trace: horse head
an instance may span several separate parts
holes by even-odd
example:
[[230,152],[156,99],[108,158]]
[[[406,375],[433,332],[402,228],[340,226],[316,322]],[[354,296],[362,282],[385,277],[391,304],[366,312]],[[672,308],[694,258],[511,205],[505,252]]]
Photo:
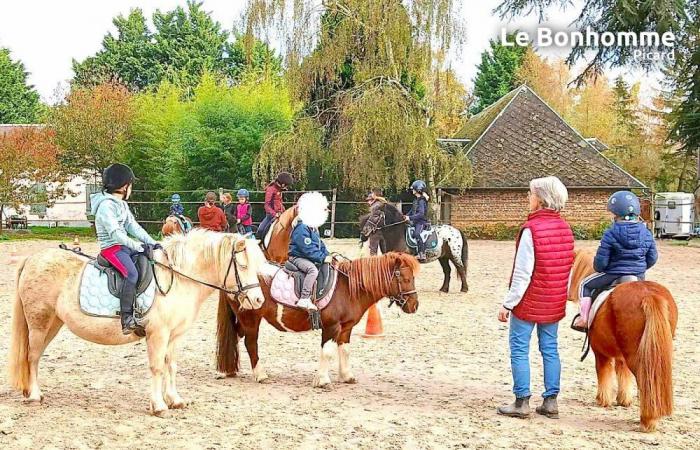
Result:
[[408,254],[392,252],[386,255],[393,261],[393,277],[396,281],[396,289],[391,295],[390,300],[390,304],[397,303],[405,313],[416,313],[419,304],[415,282],[415,278],[420,270],[420,265],[416,258]]

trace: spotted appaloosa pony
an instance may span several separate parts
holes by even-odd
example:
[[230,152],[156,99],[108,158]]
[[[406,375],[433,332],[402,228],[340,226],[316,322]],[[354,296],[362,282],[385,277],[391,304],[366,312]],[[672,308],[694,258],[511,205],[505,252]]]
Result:
[[[176,233],[185,234],[184,230],[183,230],[179,220],[174,216],[171,215],[166,218],[161,230],[162,236],[164,237],[169,236]],[[192,230],[193,224],[190,218],[186,217],[185,216],[185,220],[189,223],[190,227],[189,229]]]
[[[595,357],[598,382],[597,403],[605,408],[611,406],[615,398],[613,377],[617,376],[617,389],[616,403],[627,408],[633,402],[632,377],[636,378],[640,401],[641,430],[647,432],[655,431],[659,418],[671,415],[673,410],[673,387],[672,378],[673,340],[678,318],[677,306],[670,292],[660,284],[648,281],[637,281],[617,286],[596,314],[589,332],[590,345]],[[569,298],[578,301],[578,290],[583,279],[594,272],[592,252],[585,250],[578,250],[572,270]]]
[[[461,280],[461,292],[468,292],[467,274],[468,266],[468,243],[465,234],[451,225],[433,225],[432,228],[436,230],[438,237],[442,242],[439,254],[437,258],[441,265],[444,276],[441,292],[449,293],[449,285],[452,271],[450,264],[454,265]],[[407,253],[415,255],[415,251],[407,246],[405,236],[409,224],[405,221],[403,213],[392,204],[386,203],[380,208],[384,214],[384,222],[371,226],[367,222],[369,214],[361,216],[359,220],[359,225],[361,232],[361,238],[363,242],[368,239],[370,234],[379,233],[382,237],[381,252],[393,251]],[[433,262],[434,258],[425,262]]]
[[273,224],[272,233],[268,247],[264,251],[265,255],[270,262],[283,263],[288,259],[289,244],[291,239],[291,233],[293,229],[293,224],[294,220],[297,216],[297,207],[293,206],[281,214],[277,221]]
[[[82,312],[79,305],[80,279],[88,260],[71,252],[58,249],[47,249],[31,256],[22,262],[18,270],[9,356],[9,378],[12,386],[23,392],[28,401],[40,402],[43,398],[38,382],[38,366],[41,355],[64,324],[75,334],[85,340],[106,345],[120,345],[140,340],[135,334],[123,336],[119,318],[92,317]],[[156,273],[167,294],[157,293],[152,306],[146,317],[145,333],[152,382],[151,409],[154,415],[161,416],[169,409],[183,408],[186,404],[176,390],[176,348],[180,339],[194,322],[205,299],[213,292],[214,288],[174,274],[171,287],[169,270],[156,267]],[[235,291],[244,291],[241,301],[249,308],[261,307],[264,297],[259,287],[254,287],[258,281],[258,272],[267,263],[256,241],[238,235],[218,233],[197,229],[185,235],[177,234],[166,239],[162,244],[173,267],[192,278],[217,286],[228,287]],[[162,263],[166,262],[162,253],[157,251],[156,256]],[[236,263],[232,270],[233,257]]]
[[[391,252],[384,255],[337,263],[339,273],[336,288],[328,306],[321,311],[322,331],[320,363],[313,385],[317,387],[328,387],[331,382],[328,371],[330,359],[333,353],[333,345],[338,347],[340,382],[355,383],[356,379],[352,372],[349,361],[349,344],[353,328],[361,319],[367,309],[385,297],[395,298],[405,313],[415,313],[418,307],[418,298],[415,290],[414,279],[420,267],[416,259],[409,255]],[[274,301],[270,295],[270,277],[261,277],[261,284],[265,299],[263,306],[256,310],[242,310],[236,300],[222,293],[219,299],[217,338],[217,370],[230,376],[235,376],[239,368],[239,357],[238,342],[240,337],[244,337],[255,380],[260,383],[269,378],[259,361],[257,343],[260,324],[263,318],[279,331],[301,332],[311,330],[308,311],[286,307]],[[271,271],[275,272],[279,269],[273,266]]]

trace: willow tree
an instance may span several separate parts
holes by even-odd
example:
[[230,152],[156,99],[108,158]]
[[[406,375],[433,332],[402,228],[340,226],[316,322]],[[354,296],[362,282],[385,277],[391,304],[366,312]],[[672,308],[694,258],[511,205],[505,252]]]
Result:
[[472,177],[467,159],[463,154],[448,154],[437,146],[439,109],[435,107],[435,89],[428,89],[427,83],[442,79],[431,75],[445,70],[441,58],[460,42],[460,23],[456,22],[458,2],[454,0],[376,1],[368,0],[250,0],[245,15],[246,30],[252,43],[255,38],[283,42],[289,81],[295,96],[303,105],[290,131],[274,135],[264,145],[256,165],[256,177],[262,183],[280,169],[291,169],[306,183],[309,166],[320,167],[319,177],[353,190],[377,186],[398,190],[406,187],[412,177],[425,177],[431,189],[438,185],[466,186]]

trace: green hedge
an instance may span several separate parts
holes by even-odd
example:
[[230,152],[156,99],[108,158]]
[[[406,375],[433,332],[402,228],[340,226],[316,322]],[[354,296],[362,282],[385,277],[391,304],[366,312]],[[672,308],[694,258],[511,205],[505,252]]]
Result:
[[[520,228],[519,226],[513,226],[500,223],[462,228],[468,239],[489,240],[497,240],[502,241],[515,240]],[[573,225],[572,230],[576,240],[600,240],[605,230],[609,227],[610,223],[605,220],[593,225]]]

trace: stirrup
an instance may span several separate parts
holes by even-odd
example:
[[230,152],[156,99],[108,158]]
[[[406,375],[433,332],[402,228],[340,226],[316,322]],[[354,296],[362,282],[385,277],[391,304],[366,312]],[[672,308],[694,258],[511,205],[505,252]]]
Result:
[[588,334],[588,327],[584,327],[576,326],[575,323],[577,319],[581,316],[580,313],[579,313],[574,316],[574,317],[570,326],[570,328],[576,331]]
[[317,330],[322,329],[322,324],[321,320],[320,311],[318,310],[309,310],[309,320],[311,327],[312,330]]

